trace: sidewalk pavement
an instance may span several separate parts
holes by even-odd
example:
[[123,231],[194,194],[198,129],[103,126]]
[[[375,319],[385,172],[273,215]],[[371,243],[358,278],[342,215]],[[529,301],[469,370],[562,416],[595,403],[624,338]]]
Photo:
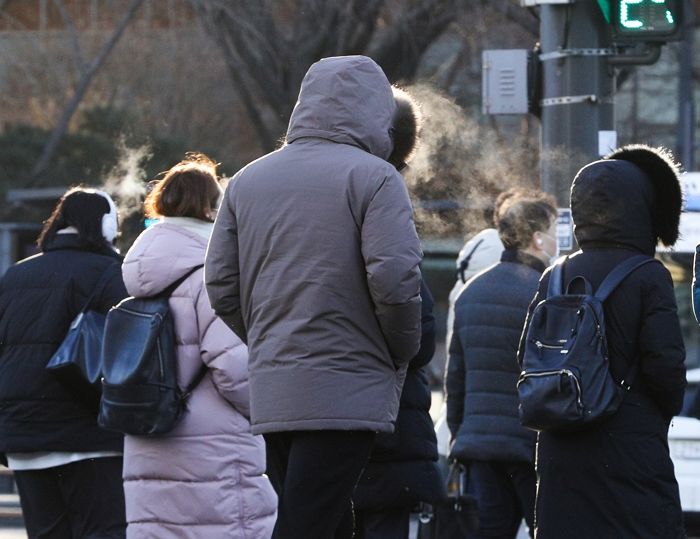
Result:
[[8,528],[6,529],[0,529],[0,539],[28,539],[24,528]]

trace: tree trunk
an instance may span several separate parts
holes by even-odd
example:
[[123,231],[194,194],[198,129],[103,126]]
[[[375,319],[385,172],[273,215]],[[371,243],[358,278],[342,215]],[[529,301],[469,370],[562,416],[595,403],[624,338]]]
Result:
[[93,60],[84,70],[81,74],[79,82],[72,97],[66,104],[59,120],[46,143],[39,158],[31,172],[29,186],[34,185],[40,177],[47,169],[56,151],[61,140],[65,134],[72,118],[79,106],[94,76],[103,64],[123,34],[133,16],[141,5],[144,0],[132,0],[124,16],[118,24],[110,38],[105,44]]

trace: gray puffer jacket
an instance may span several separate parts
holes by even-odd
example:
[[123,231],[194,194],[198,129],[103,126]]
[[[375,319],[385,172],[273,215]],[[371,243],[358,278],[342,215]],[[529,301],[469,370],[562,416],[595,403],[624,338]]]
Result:
[[226,191],[209,245],[205,269],[206,286],[214,309],[250,347],[251,424],[255,433],[296,430],[357,430],[392,431],[407,363],[417,352],[420,340],[419,263],[422,255],[406,186],[394,167],[384,161],[393,149],[389,129],[395,105],[389,83],[380,68],[369,57],[355,56],[323,59],[308,71],[288,127],[287,145],[239,170]]

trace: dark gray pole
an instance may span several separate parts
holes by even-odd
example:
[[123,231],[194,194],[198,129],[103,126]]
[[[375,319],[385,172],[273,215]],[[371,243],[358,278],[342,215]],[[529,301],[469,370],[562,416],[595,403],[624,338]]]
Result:
[[693,6],[690,0],[685,0],[684,33],[684,38],[680,45],[679,103],[678,115],[677,152],[684,169],[692,172],[695,167],[694,159],[695,141],[695,109],[693,91],[693,27],[694,23]]
[[541,162],[541,183],[543,190],[555,196],[560,207],[568,207],[570,185],[577,170],[585,164],[599,157],[598,135],[600,130],[614,131],[614,70],[608,66],[607,58],[611,52],[610,32],[606,22],[595,0],[579,0],[572,4],[540,5],[541,27],[541,54],[543,79]]

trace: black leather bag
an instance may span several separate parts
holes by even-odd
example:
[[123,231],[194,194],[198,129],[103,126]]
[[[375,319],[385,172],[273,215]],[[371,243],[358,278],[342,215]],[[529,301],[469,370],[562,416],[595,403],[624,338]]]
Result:
[[111,275],[108,271],[102,277],[79,313],[72,322],[66,336],[59,347],[46,365],[46,369],[77,396],[86,399],[90,404],[95,405],[100,396],[101,354],[105,321],[105,315],[90,309],[93,300],[104,287]]
[[446,484],[447,498],[431,507],[432,511],[419,514],[418,539],[451,539],[469,537],[476,533],[479,527],[479,519],[477,502],[475,498],[467,492],[468,475],[467,466],[455,460],[450,463],[447,472]]
[[102,350],[102,394],[98,419],[100,427],[133,435],[148,436],[162,434],[172,430],[180,418],[190,394],[206,374],[206,365],[202,367],[191,383],[183,391],[178,387],[177,362],[174,328],[169,306],[169,297],[182,282],[201,266],[189,272],[157,296],[141,298],[128,297],[108,312],[105,327],[105,338]]
[[[614,380],[610,372],[603,303],[609,295],[628,275],[641,266],[656,261],[648,256],[638,255],[623,261],[611,271],[594,294],[590,284],[583,276],[578,276],[565,286],[562,280],[564,259],[556,264],[551,273],[547,297],[533,309],[527,330],[521,373],[517,385],[519,400],[519,417],[522,425],[540,431],[574,431],[610,416],[617,411],[634,378],[637,366],[632,366],[621,381]],[[571,293],[570,288],[575,281],[582,281],[586,291],[582,294]]]

